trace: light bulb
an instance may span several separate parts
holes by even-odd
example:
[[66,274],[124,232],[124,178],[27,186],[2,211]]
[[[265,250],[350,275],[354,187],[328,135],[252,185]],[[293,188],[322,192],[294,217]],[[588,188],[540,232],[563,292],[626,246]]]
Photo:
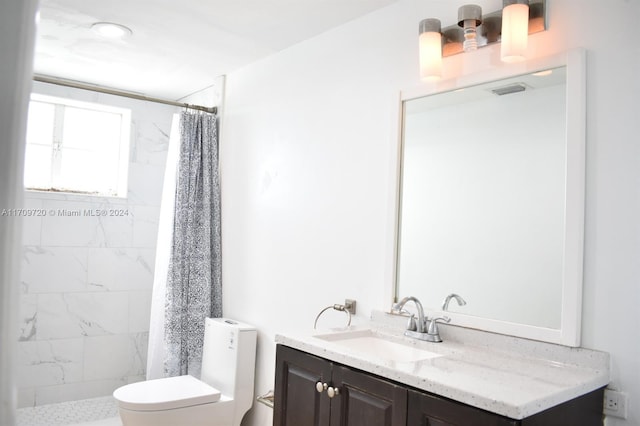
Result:
[[442,37],[440,32],[441,28],[440,20],[436,19],[426,19],[420,22],[419,29],[419,45],[420,73],[421,79],[429,81],[440,79],[442,76]]
[[477,28],[482,22],[482,11],[481,6],[470,4],[459,7],[458,12],[458,25],[464,29],[464,35],[463,50],[466,52],[477,50],[478,46],[477,35]]
[[464,33],[464,37],[463,50],[466,52],[470,51],[477,50],[477,36],[476,23],[475,19],[465,19],[463,25]]
[[502,13],[501,59],[505,62],[515,62],[524,60],[528,42],[529,10],[529,6],[527,0],[503,0],[504,7]]

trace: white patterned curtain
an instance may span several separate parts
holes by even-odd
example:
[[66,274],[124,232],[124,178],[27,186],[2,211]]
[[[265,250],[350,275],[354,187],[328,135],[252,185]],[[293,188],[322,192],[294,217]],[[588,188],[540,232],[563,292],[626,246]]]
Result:
[[177,169],[173,234],[173,240],[167,274],[164,327],[165,354],[164,367],[165,376],[172,376],[189,374],[199,378],[200,374],[205,317],[222,317],[221,258],[220,204],[220,189],[218,167],[218,143],[216,114],[185,111],[180,114],[180,151]]

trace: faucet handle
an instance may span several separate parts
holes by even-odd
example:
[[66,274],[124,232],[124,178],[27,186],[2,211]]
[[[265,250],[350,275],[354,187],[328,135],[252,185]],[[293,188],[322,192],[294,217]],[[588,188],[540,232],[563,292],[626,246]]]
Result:
[[407,322],[406,330],[412,331],[416,331],[417,330],[417,326],[416,319],[414,314],[410,314],[410,316]]
[[439,334],[439,332],[437,326],[437,322],[440,321],[446,323],[448,323],[452,320],[448,317],[444,316],[442,317],[437,317],[430,320],[429,319],[427,333],[430,334]]

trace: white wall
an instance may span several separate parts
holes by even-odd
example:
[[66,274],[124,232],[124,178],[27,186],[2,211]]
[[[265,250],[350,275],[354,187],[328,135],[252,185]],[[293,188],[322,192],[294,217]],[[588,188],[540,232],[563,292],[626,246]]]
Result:
[[[28,99],[31,84],[37,0],[16,1],[2,0],[0,4],[0,91],[0,170],[0,208],[21,208],[24,145]],[[0,349],[0,419],[0,424],[10,426],[14,424],[16,399],[14,369],[15,358],[14,343],[17,334],[16,325],[16,305],[19,277],[19,268],[20,224],[16,217],[0,217]]]
[[[222,126],[223,258],[225,314],[260,326],[257,393],[273,388],[275,333],[310,329],[317,311],[346,297],[358,299],[359,316],[367,317],[372,309],[386,308],[392,240],[392,199],[397,109],[394,99],[399,90],[419,86],[417,63],[417,28],[420,18],[434,16],[450,22],[461,2],[403,0],[229,75],[227,80],[225,114]],[[549,0],[549,31],[530,38],[530,56],[544,56],[581,46],[588,50],[587,182],[583,346],[611,352],[613,362],[613,385],[629,392],[629,421],[610,421],[611,425],[630,426],[640,424],[640,347],[639,340],[640,262],[636,261],[640,243],[640,208],[637,189],[640,180],[637,99],[640,89],[640,47],[635,40],[635,27],[640,11],[639,1]],[[501,66],[497,49],[484,49],[472,54],[445,59],[445,72],[469,73]],[[270,410],[259,405],[245,424],[270,425]]]

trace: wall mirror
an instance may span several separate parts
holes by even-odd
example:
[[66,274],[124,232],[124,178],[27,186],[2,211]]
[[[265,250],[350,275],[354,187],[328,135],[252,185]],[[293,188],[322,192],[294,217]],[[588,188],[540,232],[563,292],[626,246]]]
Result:
[[571,52],[500,70],[489,78],[479,76],[447,83],[431,93],[402,92],[402,128],[395,272],[395,298],[411,295],[418,297],[432,315],[441,310],[443,300],[449,293],[457,293],[467,301],[464,307],[452,302],[446,315],[452,319],[452,324],[572,346],[580,345],[584,199],[584,138],[585,116],[584,51]]

